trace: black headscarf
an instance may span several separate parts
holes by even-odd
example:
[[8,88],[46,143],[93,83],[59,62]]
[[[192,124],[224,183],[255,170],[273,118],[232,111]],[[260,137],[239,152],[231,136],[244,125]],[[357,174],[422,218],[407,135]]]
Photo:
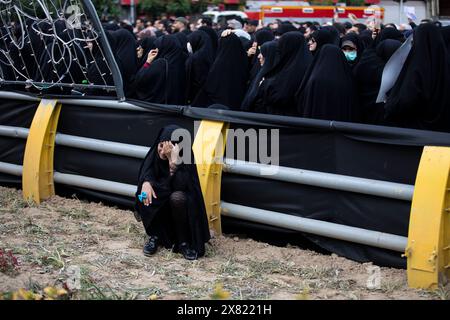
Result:
[[275,37],[272,31],[268,28],[264,28],[260,30],[258,30],[255,34],[255,42],[257,42],[258,46],[262,46],[265,43],[271,41],[275,39]]
[[276,34],[280,36],[281,36],[289,32],[298,32],[298,30],[292,23],[288,22],[284,22],[280,24],[279,25],[279,26],[277,30],[276,29]]
[[375,103],[380,89],[383,72],[385,65],[395,51],[403,44],[399,41],[391,39],[387,39],[378,44],[377,49],[369,48],[365,50],[359,62],[353,70],[354,75],[358,90],[359,103],[361,112],[362,122],[370,124],[376,124],[380,125],[384,123],[384,103]]
[[389,39],[397,40],[403,42],[405,41],[405,38],[402,32],[394,28],[389,27],[381,30],[381,31],[375,39],[374,41],[374,45],[376,46],[381,42],[384,40]]
[[[12,42],[6,40],[8,38],[5,34],[5,41],[0,40],[0,45],[3,49],[5,42],[9,44],[9,54],[14,63],[15,69],[20,71],[19,78],[18,80],[24,81],[28,79],[35,80],[35,74],[38,70],[36,64],[38,64],[44,48],[44,44],[37,33],[33,30],[32,26],[33,20],[29,19],[26,22],[26,29],[19,40],[16,42],[19,46],[14,45]],[[8,60],[2,56],[0,60],[7,62]],[[2,71],[8,73],[8,68],[2,68]],[[23,45],[21,48],[22,42],[23,40]],[[1,32],[3,35],[3,30]]]
[[313,52],[314,55],[318,53],[323,46],[327,44],[330,44],[338,46],[340,40],[339,35],[337,31],[334,27],[325,27],[321,29],[313,32],[311,36],[312,39],[317,43],[317,47],[316,48]]
[[206,83],[191,105],[199,107],[207,107],[213,104],[222,104],[233,110],[239,110],[246,91],[248,75],[248,58],[240,40],[234,33],[226,37],[222,37],[219,42],[219,47],[217,56],[212,66],[207,78]]
[[336,46],[339,46],[340,42],[340,35],[338,30],[333,26],[326,26],[321,29],[322,30],[329,32],[330,41],[329,44],[332,44]]
[[364,49],[368,49],[372,47],[374,41],[372,35],[372,31],[370,30],[363,30],[359,35],[360,40],[364,48]]
[[263,100],[265,107],[267,113],[271,114],[292,115],[296,115],[295,104],[295,94],[299,87],[306,71],[312,60],[312,56],[308,49],[304,36],[298,32],[288,32],[281,37],[278,42],[278,52],[276,64],[271,71],[267,74],[263,89]]
[[259,62],[258,56],[260,52],[259,48],[266,43],[275,39],[275,37],[273,33],[270,29],[266,28],[259,30],[255,33],[255,41],[257,44],[257,49],[255,54],[252,59],[251,64],[250,77],[250,81],[252,81],[256,76],[259,72],[261,68],[261,66]]
[[142,57],[138,60],[138,71],[144,65],[147,60],[150,51],[156,48],[155,41],[156,43],[156,37],[147,37],[143,39],[139,41],[138,40],[138,45],[143,49],[143,53]]
[[[124,29],[120,29],[116,31],[106,31],[106,35],[115,59],[122,77],[124,91],[126,96],[129,97],[134,96],[134,85],[135,75],[137,70],[138,62],[136,51],[136,42],[133,36],[130,32]],[[110,69],[104,59],[104,51],[97,47],[97,43],[94,43],[93,53],[95,62],[90,65],[88,69],[88,78],[93,84],[105,85],[103,78],[109,86],[114,84]]]
[[121,29],[121,28],[117,23],[111,22],[106,22],[108,23],[103,23],[102,26],[105,31],[116,31]]
[[352,66],[353,66],[357,64],[363,54],[364,50],[364,46],[359,37],[354,33],[349,33],[347,34],[341,38],[341,46],[345,41],[349,41],[351,42],[356,46],[357,50],[357,57],[355,61],[351,62],[348,63]]
[[298,111],[301,117],[328,120],[352,122],[359,121],[357,109],[356,90],[350,68],[347,63],[344,55],[338,47],[331,45],[325,45],[315,57],[313,62],[304,78],[298,93]]
[[214,60],[213,56],[214,56],[210,38],[205,32],[199,30],[192,33],[188,36],[188,40],[192,47],[193,53],[187,60],[186,64],[187,84],[187,100],[188,104],[191,103],[205,83],[208,75],[208,73]]
[[251,48],[253,44],[252,40],[247,38],[243,36],[239,36],[239,38],[243,47],[245,52],[246,52]]
[[387,120],[394,125],[402,127],[407,127],[428,130],[450,132],[450,76],[449,57],[446,50],[446,45],[438,28],[432,24],[423,24],[415,29],[413,46],[411,51],[396,83],[389,94],[385,107]]
[[[98,85],[114,85],[114,81],[106,60],[105,60],[101,50],[98,46],[99,42],[93,42],[92,54],[93,58],[88,68],[88,78],[91,83]],[[110,31],[106,31],[105,34],[108,41],[113,52],[115,47],[115,39]],[[99,92],[96,90],[92,90],[90,94],[103,94],[103,91]]]
[[[46,49],[42,51],[39,61],[43,77],[38,72],[36,80],[38,82],[42,81],[50,83],[51,82],[60,82],[71,83],[70,75],[68,67],[71,65],[69,49],[63,45],[59,40],[66,42],[70,41],[69,33],[68,33],[65,21],[61,20],[56,20],[51,30],[43,30],[48,36],[44,35],[43,39],[43,43]],[[42,28],[42,25],[38,26]]]
[[[36,82],[72,83],[79,84],[86,78],[84,72],[86,71],[84,67],[87,60],[83,49],[79,42],[75,41],[74,32],[68,28],[65,20],[56,20],[53,25],[53,28],[49,28],[49,23],[35,23],[30,24],[29,37],[26,41],[27,45],[22,49],[22,56],[28,53],[27,61],[31,64],[34,78]],[[49,92],[62,92],[69,93],[71,89],[55,87],[49,89]],[[31,55],[34,49],[37,52],[35,56],[41,69],[36,68],[36,62]],[[40,32],[44,33],[42,40],[32,28],[37,28]]]
[[384,63],[387,63],[394,53],[400,48],[402,44],[400,41],[391,39],[386,39],[377,45],[376,50],[376,54],[382,59]]
[[137,72],[135,82],[136,98],[150,102],[164,104],[177,104],[181,105],[185,104],[185,90],[186,80],[185,65],[186,57],[182,50],[176,37],[172,35],[165,35],[156,40],[155,45],[159,51],[158,55],[149,67],[143,67]]
[[128,31],[124,29],[120,29],[111,33],[111,35],[114,39],[114,45],[113,52],[114,54],[121,73],[125,92],[127,96],[131,96],[134,78],[137,71],[138,62],[137,59],[136,50],[135,39],[132,34]]
[[[171,125],[161,129],[150,150],[143,162],[140,169],[138,180],[135,208],[141,217],[146,231],[149,236],[157,236],[166,248],[170,248],[175,244],[176,238],[173,223],[170,219],[170,207],[169,203],[170,195],[176,191],[181,191],[185,193],[187,197],[187,214],[188,226],[191,238],[190,241],[191,248],[197,251],[199,258],[205,254],[205,243],[210,240],[210,236],[207,216],[196,167],[192,160],[189,164],[183,163],[178,166],[176,172],[171,177],[168,161],[160,158],[158,154],[158,145],[160,142],[171,141],[174,143],[180,142],[172,140],[172,136],[174,131],[181,128],[175,125]],[[149,182],[156,194],[157,198],[153,199],[151,206],[144,206],[138,199],[144,182]]]
[[180,46],[183,50],[183,52],[187,55],[189,54],[187,46],[188,40],[187,34],[183,32],[177,32],[173,34],[179,42]]
[[[68,28],[65,20],[59,20],[54,24],[58,37],[58,41],[63,41],[67,44],[60,44],[60,55],[65,57],[64,58],[67,62],[67,67],[64,65],[65,68],[69,68],[70,78],[66,76],[66,83],[69,79],[75,83],[81,83],[85,78],[83,72],[84,70],[82,66],[85,65],[86,59],[84,51],[79,42],[75,40],[75,33]],[[70,61],[69,56],[71,59]]]
[[203,31],[208,34],[209,38],[210,36],[213,52],[214,58],[215,58],[217,53],[218,47],[219,37],[215,30],[210,27],[204,26],[203,26],[198,29],[198,30]]
[[[277,49],[277,41],[271,41],[267,42],[261,46],[261,53],[264,58],[264,65],[260,69],[257,75],[253,80],[241,106],[241,111],[257,111],[255,105],[255,100],[258,99],[259,88],[263,79],[268,72],[272,69],[275,64]],[[259,60],[257,63],[259,64]]]

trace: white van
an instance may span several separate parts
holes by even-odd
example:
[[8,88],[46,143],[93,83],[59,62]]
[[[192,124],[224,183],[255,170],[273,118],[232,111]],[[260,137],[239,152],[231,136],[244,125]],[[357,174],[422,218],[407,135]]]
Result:
[[228,20],[230,20],[238,18],[238,17],[244,20],[248,19],[248,18],[247,14],[241,11],[207,11],[203,13],[203,16],[212,18],[213,23],[221,24],[225,25]]

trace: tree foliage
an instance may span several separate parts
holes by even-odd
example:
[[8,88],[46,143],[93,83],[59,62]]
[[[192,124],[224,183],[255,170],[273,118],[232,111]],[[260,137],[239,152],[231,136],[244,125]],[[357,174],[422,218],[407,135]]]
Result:
[[120,16],[121,12],[120,8],[120,4],[118,0],[92,0],[93,3],[101,20],[105,20],[116,19]]

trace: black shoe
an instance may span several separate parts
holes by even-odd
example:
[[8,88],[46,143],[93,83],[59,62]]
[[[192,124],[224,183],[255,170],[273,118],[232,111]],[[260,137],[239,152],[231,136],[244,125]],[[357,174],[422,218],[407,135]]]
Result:
[[158,245],[158,238],[156,237],[150,237],[150,238],[143,248],[143,252],[145,256],[150,256],[154,255],[157,251]]
[[187,243],[183,243],[179,245],[179,251],[183,256],[185,259],[190,260],[197,260],[198,256],[197,252],[194,250],[190,249]]

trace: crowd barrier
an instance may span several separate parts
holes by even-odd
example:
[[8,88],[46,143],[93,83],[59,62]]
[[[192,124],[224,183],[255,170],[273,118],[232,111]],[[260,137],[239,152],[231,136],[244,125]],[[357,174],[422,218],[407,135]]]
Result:
[[[373,261],[378,264],[399,267],[406,265],[409,285],[416,288],[435,288],[450,276],[450,134],[292,118],[175,106],[158,106],[135,101],[121,102],[114,100],[91,98],[68,99],[64,97],[39,97],[11,92],[0,92],[0,172],[0,183],[6,185],[21,183],[25,199],[40,202],[55,194],[55,185],[60,185],[120,204],[132,205],[136,189],[138,168],[159,128],[174,122],[194,132],[193,120],[201,120],[192,145],[211,228],[217,233],[222,233],[222,220],[228,218],[232,225],[249,223],[248,227],[262,230],[266,233],[287,230],[303,235],[323,248],[358,261]],[[275,169],[269,165],[228,158],[215,146],[227,140],[228,128],[254,128],[279,128],[281,161],[274,175],[261,176],[261,169]]]

